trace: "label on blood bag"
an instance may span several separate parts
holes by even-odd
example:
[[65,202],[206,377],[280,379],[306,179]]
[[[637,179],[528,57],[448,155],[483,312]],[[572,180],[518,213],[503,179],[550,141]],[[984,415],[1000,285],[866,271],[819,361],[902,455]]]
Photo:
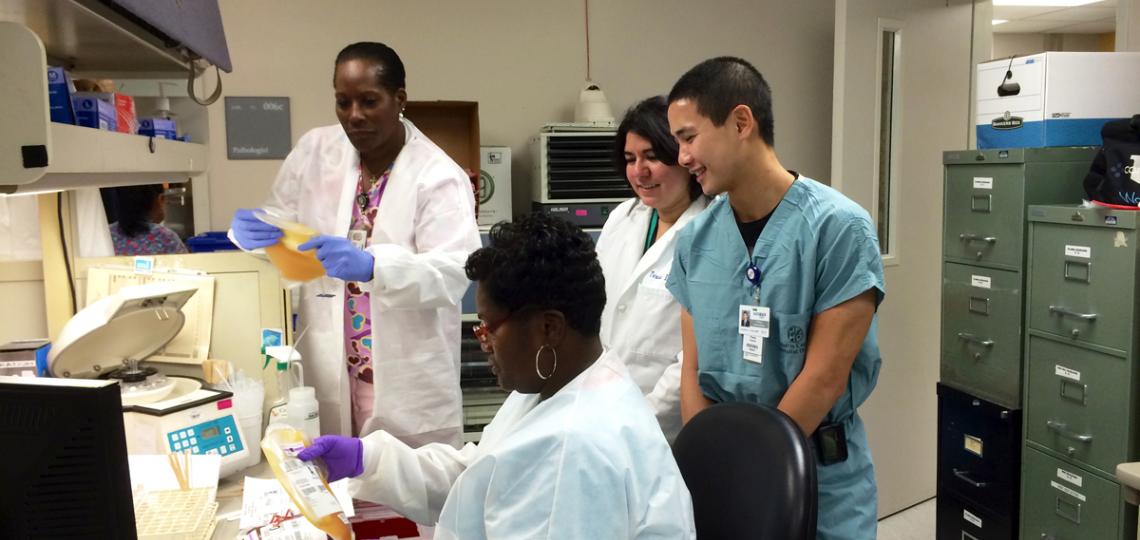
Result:
[[282,461],[282,468],[285,473],[297,496],[305,501],[313,510],[317,517],[340,512],[342,508],[336,499],[326,487],[320,477],[314,464],[301,461],[297,459],[287,459]]

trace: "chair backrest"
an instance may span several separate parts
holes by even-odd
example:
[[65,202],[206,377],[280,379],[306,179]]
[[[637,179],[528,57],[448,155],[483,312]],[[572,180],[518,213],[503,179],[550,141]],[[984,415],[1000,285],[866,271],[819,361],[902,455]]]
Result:
[[674,455],[692,497],[698,539],[703,540],[733,539],[794,540],[815,540],[818,502],[815,458],[812,448],[799,428],[788,416],[774,408],[744,403],[724,403],[711,406],[694,416],[679,433],[673,447]]

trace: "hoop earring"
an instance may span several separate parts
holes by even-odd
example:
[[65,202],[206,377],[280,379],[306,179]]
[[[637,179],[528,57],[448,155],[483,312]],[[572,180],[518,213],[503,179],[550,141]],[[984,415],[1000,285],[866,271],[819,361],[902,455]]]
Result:
[[[544,345],[536,351],[535,364],[536,373],[541,380],[546,380],[553,376],[557,368],[557,353],[555,349],[549,345]],[[549,349],[552,353],[554,357],[553,366],[549,374],[544,375],[539,368],[539,362],[541,354],[544,349]]]

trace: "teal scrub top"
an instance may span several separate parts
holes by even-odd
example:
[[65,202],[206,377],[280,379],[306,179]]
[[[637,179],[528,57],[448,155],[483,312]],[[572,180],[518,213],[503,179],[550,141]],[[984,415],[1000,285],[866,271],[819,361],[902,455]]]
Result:
[[[699,381],[703,394],[715,402],[741,401],[776,407],[790,385],[803,368],[811,317],[874,288],[877,307],[885,293],[881,256],[874,226],[867,212],[834,189],[800,175],[770,217],[751,254],[746,249],[727,196],[721,197],[679,233],[667,288],[692,317],[697,344]],[[818,467],[819,493],[819,539],[875,538],[877,497],[873,466],[863,424],[856,411],[875,387],[881,361],[878,345],[876,315],[853,364],[846,390],[824,419],[825,423],[845,422],[849,458],[841,463]],[[760,269],[759,305],[770,308],[769,338],[763,340],[762,363],[744,360],[738,327],[740,304],[755,304],[755,290],[745,274],[751,261]]]

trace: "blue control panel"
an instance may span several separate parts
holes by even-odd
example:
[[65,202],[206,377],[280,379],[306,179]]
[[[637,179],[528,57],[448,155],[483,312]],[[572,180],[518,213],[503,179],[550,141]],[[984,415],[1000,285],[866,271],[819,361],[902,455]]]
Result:
[[243,446],[232,414],[223,417],[198,424],[190,427],[172,431],[167,434],[171,452],[180,452],[188,450],[193,454],[218,454],[224,456],[242,451]]

